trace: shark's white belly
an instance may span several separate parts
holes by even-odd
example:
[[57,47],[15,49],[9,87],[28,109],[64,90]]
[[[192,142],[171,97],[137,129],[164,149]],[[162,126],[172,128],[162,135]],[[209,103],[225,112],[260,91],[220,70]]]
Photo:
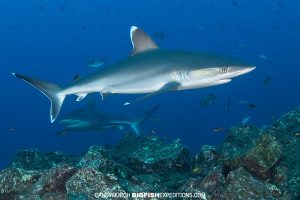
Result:
[[150,93],[158,91],[162,87],[169,82],[172,81],[171,76],[167,75],[161,75],[161,76],[142,78],[133,78],[128,80],[124,82],[120,81],[121,77],[111,77],[107,79],[95,80],[85,84],[77,85],[67,88],[61,92],[61,95],[79,94],[86,93],[91,93],[98,92],[102,93],[123,94],[131,94]]

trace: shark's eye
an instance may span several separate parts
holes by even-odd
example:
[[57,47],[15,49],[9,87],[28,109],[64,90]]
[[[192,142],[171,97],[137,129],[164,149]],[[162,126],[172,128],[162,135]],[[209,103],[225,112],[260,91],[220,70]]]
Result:
[[223,74],[227,72],[228,70],[228,68],[222,68],[220,71],[221,74]]

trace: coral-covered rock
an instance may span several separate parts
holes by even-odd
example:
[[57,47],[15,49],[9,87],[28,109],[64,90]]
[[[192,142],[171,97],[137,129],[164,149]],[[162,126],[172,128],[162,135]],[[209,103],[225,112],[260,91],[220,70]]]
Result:
[[74,175],[67,181],[66,185],[67,193],[74,196],[79,195],[83,195],[90,198],[95,199],[101,199],[97,196],[100,192],[105,193],[125,193],[125,192],[118,183],[118,178],[116,177],[112,174],[104,174],[101,172],[94,169],[94,168],[85,167],[83,168],[82,168]]
[[12,166],[16,168],[20,168],[28,170],[44,170],[49,169],[58,165],[65,164],[71,165],[75,165],[78,161],[79,160],[75,157],[66,155],[58,152],[54,152],[44,153],[34,149],[29,149],[27,150],[19,151],[15,157],[14,158],[12,164]]
[[102,168],[100,167],[103,166],[108,159],[107,156],[107,151],[104,147],[100,146],[91,146],[86,153],[81,159],[77,166],[81,168],[84,167],[92,167],[96,169]]
[[35,171],[28,171],[20,169],[9,168],[4,170],[0,171],[0,199],[15,199],[19,194],[23,194],[27,192],[32,185],[38,181],[41,175],[39,172]]
[[275,137],[279,141],[282,146],[282,155],[283,153],[282,159],[278,165],[274,170],[275,172],[272,181],[280,186],[286,193],[290,194],[293,199],[299,199],[300,195],[300,167],[299,169],[300,158],[299,154],[300,150],[300,137],[296,135],[300,132],[300,106],[298,108],[286,114],[279,120],[274,123],[267,131],[267,133]]
[[220,199],[238,199],[242,200],[247,199],[259,199],[263,200],[264,199],[268,200],[277,199],[282,195],[282,193],[276,186],[259,180],[255,178],[248,172],[243,168],[238,169],[230,172],[227,177],[226,180],[226,186]]
[[227,134],[223,144],[221,147],[222,153],[225,158],[226,159],[230,159],[235,157],[239,157],[240,155],[244,154],[253,148],[257,142],[257,141],[260,137],[262,133],[263,132],[259,129],[253,126],[237,126],[239,127],[234,127],[230,128]]
[[205,146],[202,146],[201,151],[193,157],[191,163],[192,173],[195,174],[202,176],[203,176],[207,175],[212,168],[216,166],[220,163],[220,158],[221,156],[219,152],[215,147],[207,145],[203,145]]
[[85,154],[77,165],[77,167],[82,168],[87,167],[91,167],[103,173],[112,174],[113,174],[119,178],[123,178],[127,179],[128,177],[132,177],[134,174],[129,168],[124,165],[120,164],[116,162],[111,158],[107,149],[101,146],[91,146],[88,150],[86,154]]
[[30,191],[32,195],[38,195],[42,197],[47,196],[51,196],[51,194],[65,194],[66,192],[66,187],[65,185],[68,180],[77,170],[76,168],[70,166],[64,165],[62,166],[58,166],[48,171],[44,172],[42,176],[40,178],[33,186]]
[[127,192],[146,192],[144,191],[151,192],[157,192],[162,191],[161,184],[161,177],[157,174],[136,174],[138,175],[134,175],[127,179],[123,179],[119,180],[119,182],[122,187]]
[[167,172],[183,172],[189,170],[189,153],[187,149],[181,144],[179,139],[175,141],[168,145],[164,143],[157,137],[153,137],[137,136],[128,134],[113,148],[112,153],[113,158],[129,167],[130,169],[139,173],[156,173],[163,174]]
[[184,184],[182,186],[178,191],[181,192],[202,193],[206,197],[202,199],[208,198],[206,199],[220,199],[221,194],[224,186],[225,186],[225,178],[222,172],[223,172],[223,167],[221,165],[210,168],[205,177],[199,176],[198,176],[191,178]]
[[[282,146],[274,137],[269,134],[259,134],[260,130],[248,126],[246,127],[242,127],[238,129],[231,129],[229,133],[222,148],[222,152],[224,161],[227,166],[232,169],[236,169],[240,167],[244,167],[245,168],[256,176],[260,177],[262,179],[266,180],[272,178],[272,170],[275,164],[281,159],[282,155]],[[242,139],[244,135],[244,141]],[[250,140],[248,139],[254,137]],[[240,131],[240,134],[237,132]],[[237,136],[237,139],[234,137]]]
[[[280,120],[274,123],[269,129],[264,131],[251,126],[234,127],[230,129],[223,145],[218,148],[210,146],[203,146],[198,154],[191,159],[186,148],[177,140],[169,144],[162,142],[158,137],[127,135],[115,146],[111,148],[106,148],[99,146],[92,146],[81,159],[59,153],[42,153],[36,150],[30,150],[20,151],[14,159],[11,168],[0,171],[0,200],[74,200],[107,199],[100,194],[117,193],[126,195],[126,192],[180,192],[185,193],[189,192],[201,194],[200,199],[216,200],[247,199],[265,199],[269,200],[276,199],[284,200],[289,199],[299,199],[300,193],[300,172],[299,168],[300,158],[300,144],[298,132],[300,131],[300,108],[287,114]],[[129,199],[125,196],[118,199]]]

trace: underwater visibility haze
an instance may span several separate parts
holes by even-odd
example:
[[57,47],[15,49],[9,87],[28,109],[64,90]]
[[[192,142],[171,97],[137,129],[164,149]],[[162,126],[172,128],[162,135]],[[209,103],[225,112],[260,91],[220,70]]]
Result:
[[[298,199],[300,190],[299,151],[300,122],[299,117],[300,53],[300,2],[295,0],[255,0],[251,1],[235,0],[160,0],[145,1],[131,0],[126,1],[116,0],[75,0],[51,1],[1,0],[0,5],[0,37],[1,95],[0,170],[0,187],[9,189],[0,191],[0,198],[14,199],[22,195],[41,198],[53,193],[61,195],[53,198],[62,199],[64,195],[76,199],[78,194],[95,196],[95,190],[111,191],[107,188],[93,188],[87,185],[79,190],[77,186],[94,170],[99,174],[94,181],[105,180],[108,173],[116,177],[115,192],[192,192],[203,191],[208,199],[234,199],[236,189],[244,187],[243,198],[276,199],[283,198]],[[47,172],[48,176],[40,180],[53,180],[49,174],[57,172],[65,175],[63,189],[46,189],[43,181],[27,183],[28,191],[15,186],[9,186],[9,177],[25,176],[31,170],[39,170],[38,177]],[[207,186],[212,180],[215,176],[217,192]],[[96,160],[105,161],[106,165],[94,167]],[[23,80],[40,90],[42,94],[18,79]],[[251,182],[258,188],[247,188]],[[257,192],[255,197],[248,192],[253,190]],[[45,188],[37,194],[35,188]]]

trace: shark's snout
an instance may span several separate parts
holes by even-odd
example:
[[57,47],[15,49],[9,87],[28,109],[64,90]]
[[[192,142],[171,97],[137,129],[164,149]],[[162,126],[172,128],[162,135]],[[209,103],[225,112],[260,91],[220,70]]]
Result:
[[235,77],[238,76],[243,75],[252,71],[256,69],[256,66],[252,66],[248,67],[238,67],[232,68],[231,77]]
[[240,69],[239,75],[245,74],[250,72],[256,69],[256,66],[250,66],[252,67],[247,67],[241,70]]

